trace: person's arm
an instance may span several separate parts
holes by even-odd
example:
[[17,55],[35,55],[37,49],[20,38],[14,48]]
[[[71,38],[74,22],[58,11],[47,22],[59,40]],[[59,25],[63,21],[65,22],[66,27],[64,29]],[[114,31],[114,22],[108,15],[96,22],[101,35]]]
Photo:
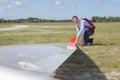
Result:
[[76,31],[76,36],[77,36],[79,31],[78,26],[78,24],[76,24],[76,29],[77,33]]
[[78,42],[81,35],[84,31],[85,21],[83,20],[81,20],[81,25],[79,26],[81,26],[79,31],[77,33],[76,40],[76,44]]

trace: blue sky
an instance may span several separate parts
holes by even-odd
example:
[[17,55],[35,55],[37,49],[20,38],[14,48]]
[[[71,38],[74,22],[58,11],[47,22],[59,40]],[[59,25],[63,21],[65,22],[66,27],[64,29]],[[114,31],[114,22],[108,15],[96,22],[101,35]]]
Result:
[[78,17],[85,17],[89,18],[93,16],[120,16],[120,0],[0,0],[0,18],[11,19],[25,18],[32,17],[42,18],[49,19],[72,19],[70,18],[74,15],[80,16]]

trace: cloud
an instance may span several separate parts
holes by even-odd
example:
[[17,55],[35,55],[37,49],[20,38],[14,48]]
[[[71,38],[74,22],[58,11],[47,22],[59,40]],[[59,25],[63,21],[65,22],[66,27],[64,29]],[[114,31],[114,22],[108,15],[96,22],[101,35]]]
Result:
[[70,0],[69,4],[68,2],[69,8],[76,8],[76,2],[75,4],[74,0]]
[[56,10],[60,11],[58,10],[63,10],[67,9],[76,8],[77,7],[74,0],[66,0],[68,1],[64,0],[55,0],[54,3],[54,5],[56,9]]
[[70,8],[76,8],[76,5],[72,3],[72,4],[69,5]]
[[[17,0],[15,1],[1,0],[0,0],[0,4],[3,4],[1,5],[3,6],[0,5],[0,12],[3,11],[11,10],[15,8],[19,8],[30,9],[38,9],[38,7],[33,5],[31,6],[24,5],[22,2]],[[56,2],[56,6],[57,5],[61,4],[58,2],[60,1]]]
[[6,2],[6,0],[0,0],[0,3],[2,3]]
[[56,7],[57,6],[61,5],[61,1],[60,0],[56,0],[55,3]]
[[8,10],[9,9],[13,8],[17,8],[22,7],[22,3],[19,1],[14,1],[16,2],[12,2],[8,4],[7,5]]
[[4,8],[0,8],[0,11],[4,11]]
[[[0,0],[0,5],[3,4],[7,3],[6,2],[6,0]],[[0,13],[2,10],[3,12],[5,8],[2,6],[0,6]]]
[[0,0],[0,4],[2,4],[2,6],[0,6],[0,11],[3,11],[15,8],[19,8],[23,6],[22,3],[23,2],[17,1],[12,2],[5,0]]
[[59,10],[63,10],[63,5],[62,0],[55,0],[54,3],[53,3],[57,11],[58,10],[59,12]]

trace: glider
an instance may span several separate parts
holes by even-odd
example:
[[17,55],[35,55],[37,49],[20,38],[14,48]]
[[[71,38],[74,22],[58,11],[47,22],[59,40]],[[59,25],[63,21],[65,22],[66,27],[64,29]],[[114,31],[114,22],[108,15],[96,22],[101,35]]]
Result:
[[[58,44],[35,44],[33,45],[16,45],[4,46],[0,46],[0,80],[49,80],[54,77],[51,76],[58,67],[76,50],[69,50],[64,46],[66,45]],[[54,80],[53,78],[52,80]]]

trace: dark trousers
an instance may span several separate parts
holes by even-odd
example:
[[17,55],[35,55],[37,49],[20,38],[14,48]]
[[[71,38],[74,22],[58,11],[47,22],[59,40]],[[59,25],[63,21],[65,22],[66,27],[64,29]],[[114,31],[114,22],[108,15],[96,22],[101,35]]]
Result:
[[90,39],[89,38],[94,32],[94,30],[89,29],[87,30],[83,33],[83,40],[81,46],[87,45],[88,42],[89,44]]

